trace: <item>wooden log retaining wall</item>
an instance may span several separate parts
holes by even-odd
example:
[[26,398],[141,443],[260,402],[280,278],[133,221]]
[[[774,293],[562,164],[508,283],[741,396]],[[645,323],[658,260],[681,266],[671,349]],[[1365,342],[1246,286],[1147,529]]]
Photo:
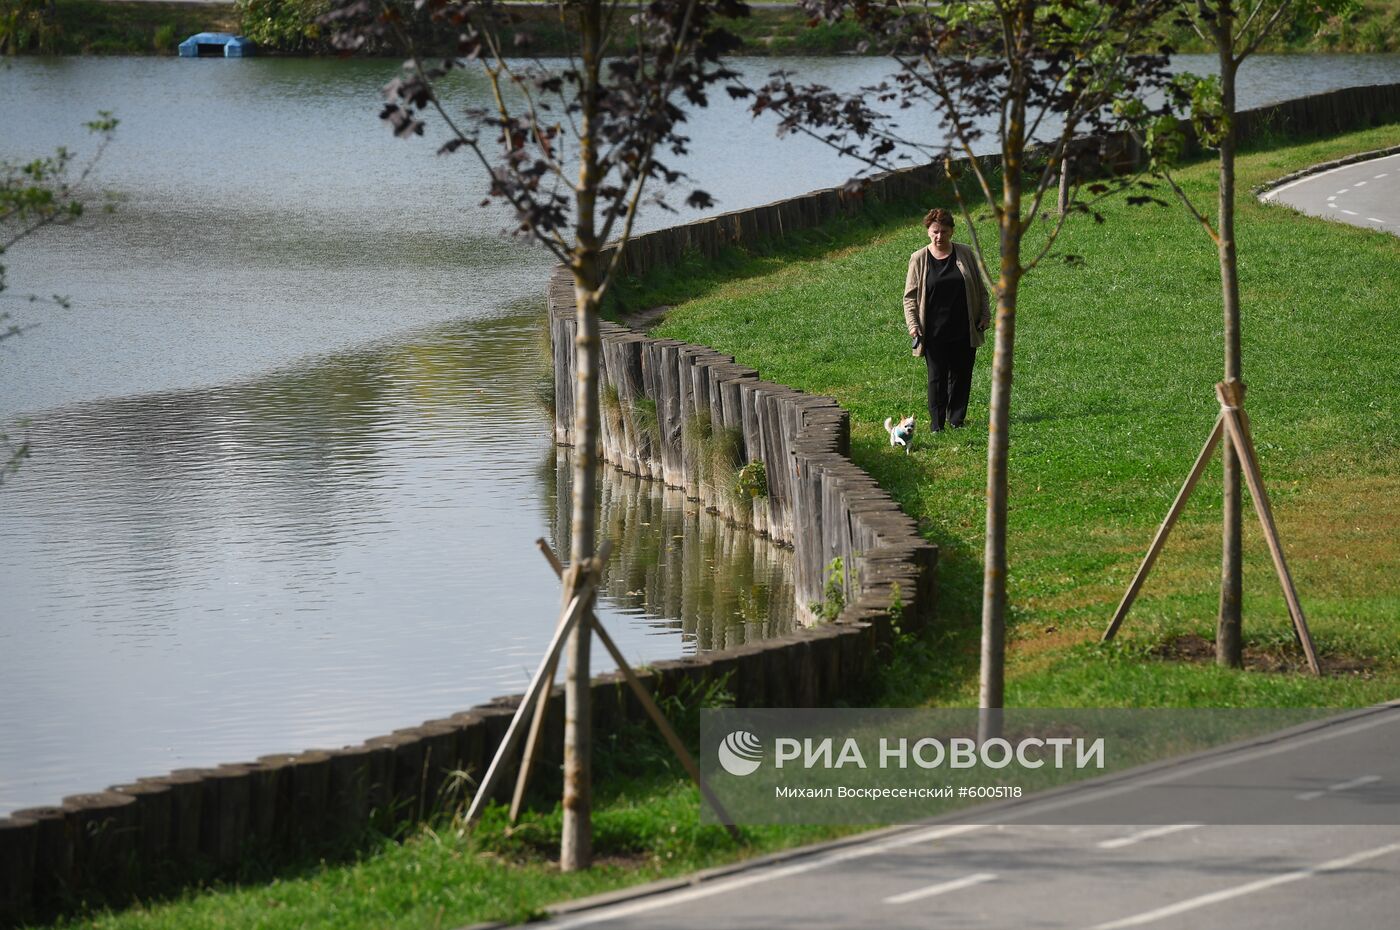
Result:
[[[729,518],[792,544],[798,555],[799,597],[819,598],[821,571],[836,555],[860,567],[840,621],[755,644],[656,664],[638,674],[660,694],[724,679],[740,706],[823,706],[869,681],[889,623],[896,584],[907,620],[932,617],[934,550],[918,538],[911,523],[875,483],[847,459],[849,419],[834,402],[761,381],[757,373],[710,349],[651,338],[605,326],[604,370],[619,399],[603,435],[608,460],[629,471],[702,493]],[[61,912],[84,896],[120,902],[158,884],[232,870],[249,853],[312,849],[375,827],[385,831],[455,805],[462,791],[452,772],[481,773],[502,738],[519,694],[342,749],[267,756],[250,763],[180,771],[0,817],[0,927]],[[712,257],[727,245],[753,243],[854,212],[865,199],[894,201],[924,194],[941,173],[931,166],[884,174],[859,193],[833,189],[637,236],[625,254],[628,272],[640,275],[693,251]],[[1373,125],[1400,115],[1400,84],[1333,91],[1239,114],[1242,139],[1266,134],[1316,135]],[[768,463],[769,498],[757,506],[713,493],[688,461],[685,421],[697,411],[740,434],[742,454]],[[597,677],[592,686],[594,725],[601,734],[642,715],[617,674]],[[565,335],[573,288],[557,273],[548,287],[556,373],[573,371],[573,340]],[[556,440],[569,443],[572,422],[572,378],[556,377]],[[1131,160],[1131,146],[1112,138],[1099,147],[1103,160]],[[625,415],[643,397],[656,401],[656,426]],[[558,735],[545,741],[544,772],[557,762]],[[560,689],[556,688],[552,728],[562,732]]]
[[[71,911],[77,900],[120,902],[169,883],[235,872],[243,857],[309,851],[354,839],[371,826],[385,832],[455,807],[465,795],[453,772],[482,773],[502,738],[520,697],[513,694],[458,714],[338,749],[265,756],[248,763],[182,770],[95,793],[65,797],[58,805],[20,810],[0,820],[0,927]],[[873,600],[848,613],[848,621],[730,650],[657,663],[637,673],[656,694],[696,693],[709,683],[724,681],[741,706],[825,706],[870,680],[880,639],[888,629],[886,606]],[[591,686],[595,733],[615,732],[623,723],[646,725],[646,717],[618,674],[596,677]],[[563,729],[562,688],[555,688],[536,780],[556,782]],[[514,781],[507,777],[496,800],[507,801]]]
[[[914,523],[873,480],[849,460],[849,416],[835,401],[762,380],[758,373],[707,347],[647,337],[622,325],[601,323],[601,449],[604,460],[629,474],[657,478],[709,506],[726,519],[792,547],[799,614],[814,619],[810,607],[827,599],[824,588],[834,559],[842,560],[844,603],[854,608],[888,610],[895,605],[910,628],[925,624],[933,618],[936,548],[921,538]],[[574,385],[574,345],[577,328],[570,272],[561,267],[555,270],[548,292],[556,384]],[[764,463],[767,495],[752,497],[735,490],[738,467],[756,461]],[[574,445],[574,397],[559,391],[555,413],[555,436],[561,444]],[[717,448],[724,450],[723,461],[715,462]]]

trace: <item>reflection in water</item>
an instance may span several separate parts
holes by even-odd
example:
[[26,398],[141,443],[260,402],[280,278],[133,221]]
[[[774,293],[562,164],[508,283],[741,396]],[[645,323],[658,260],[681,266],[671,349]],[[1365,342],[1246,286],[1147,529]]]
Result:
[[[279,751],[342,745],[524,688],[558,617],[558,584],[533,544],[539,536],[561,537],[554,449],[538,402],[540,311],[523,307],[503,317],[439,326],[410,340],[340,355],[244,383],[69,406],[36,417],[29,431],[36,455],[0,496],[0,733],[0,813],[178,767],[209,765]],[[604,486],[604,520],[618,549],[598,610],[626,655],[640,663],[737,642],[786,628],[792,605],[783,553],[686,506],[676,493],[611,474]],[[595,649],[595,672],[610,668],[608,657]]]
[[[605,465],[600,490],[600,527],[614,546],[603,580],[603,604],[659,633],[681,633],[686,652],[731,648],[750,641],[785,634],[797,625],[790,552],[747,530],[729,524],[660,482],[637,478]],[[560,449],[555,460],[556,504],[552,530],[557,545],[567,552],[571,519],[572,462],[568,450]]]

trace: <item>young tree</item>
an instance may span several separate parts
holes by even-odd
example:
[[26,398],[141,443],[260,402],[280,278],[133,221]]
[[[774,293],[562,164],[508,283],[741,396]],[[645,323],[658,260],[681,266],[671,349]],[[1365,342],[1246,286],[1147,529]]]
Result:
[[[509,11],[491,0],[418,0],[430,21],[455,35],[455,55],[428,63],[414,46],[414,33],[424,31],[411,12],[397,3],[339,0],[328,19],[343,50],[390,41],[412,51],[402,76],[387,84],[382,115],[399,137],[421,135],[429,113],[447,132],[439,153],[468,153],[490,179],[489,198],[512,208],[518,233],[543,246],[573,272],[577,319],[572,570],[565,575],[564,603],[575,597],[593,556],[599,459],[599,307],[613,281],[647,186],[674,185],[686,176],[662,160],[687,153],[684,105],[704,107],[712,84],[734,76],[719,60],[739,42],[721,23],[748,14],[742,0],[653,0],[645,5],[617,0],[562,0],[556,6],[576,45],[563,64],[547,64],[536,58],[514,58],[528,47],[522,35],[511,36]],[[589,634],[581,624],[569,640],[566,679],[562,870],[586,868],[591,860],[589,741]],[[488,79],[495,104],[488,109],[453,108],[445,75],[464,67],[475,67]],[[696,208],[711,205],[710,195],[693,189],[685,201]],[[647,199],[665,207],[659,191]]]
[[[8,287],[4,255],[14,246],[45,227],[71,224],[83,216],[85,183],[113,137],[118,121],[107,112],[100,112],[97,119],[84,125],[101,138],[92,157],[78,167],[74,154],[65,148],[59,148],[54,155],[25,162],[0,161],[0,296]],[[19,467],[20,462],[30,454],[28,441],[12,443],[8,435],[0,431],[0,484]],[[20,335],[28,327],[12,322],[9,311],[0,309],[0,343]],[[33,303],[46,300],[66,307],[66,299],[57,295],[50,298],[28,295],[19,299]]]
[[[1061,168],[1081,134],[1103,135],[1118,127],[1121,103],[1140,100],[1165,81],[1166,47],[1148,51],[1148,31],[1167,6],[1166,0],[1049,0],[1011,0],[910,4],[902,0],[809,0],[808,9],[829,20],[852,16],[882,43],[899,67],[892,80],[854,95],[837,94],[824,87],[795,85],[782,73],[757,93],[754,111],[775,110],[782,116],[781,131],[803,131],[882,168],[902,149],[943,156],[962,215],[972,227],[972,208],[963,186],[971,187],[997,223],[998,251],[993,257],[974,242],[982,270],[995,285],[997,303],[989,422],[980,705],[991,711],[1003,706],[1007,552],[1007,483],[1011,393],[1017,305],[1023,279],[1048,255],[1066,221],[1056,205]],[[936,114],[945,137],[933,140],[911,139],[867,100],[905,110]],[[974,155],[984,138],[995,140],[999,171]],[[1127,184],[1126,180],[1092,183],[1088,192],[1098,199]],[[1000,730],[999,713],[983,713],[983,738]],[[1071,212],[1092,212],[1092,200],[1073,202]],[[970,185],[959,184],[958,171],[970,178]]]
[[[1204,41],[1212,45],[1218,55],[1219,73],[1217,79],[1185,75],[1174,86],[1178,106],[1189,110],[1201,142],[1219,151],[1219,186],[1216,221],[1214,225],[1171,178],[1167,157],[1156,165],[1183,204],[1199,222],[1218,250],[1224,324],[1224,379],[1228,382],[1241,382],[1240,301],[1235,224],[1236,84],[1239,67],[1284,25],[1307,31],[1326,17],[1349,6],[1349,0],[1193,0],[1180,5],[1180,18]],[[1242,526],[1241,465],[1237,450],[1230,441],[1222,445],[1223,475],[1223,510],[1221,583],[1215,655],[1219,665],[1237,668],[1243,665],[1241,532]],[[1149,134],[1149,147],[1170,138],[1171,133]],[[1169,142],[1164,155],[1176,149]]]

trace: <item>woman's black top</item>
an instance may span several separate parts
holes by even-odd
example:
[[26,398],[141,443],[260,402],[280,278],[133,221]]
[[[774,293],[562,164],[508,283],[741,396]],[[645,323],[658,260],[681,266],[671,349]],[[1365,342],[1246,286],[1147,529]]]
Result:
[[965,283],[956,261],[955,253],[950,252],[947,258],[939,259],[930,252],[928,269],[926,274],[923,330],[925,343],[952,343],[969,344],[970,337]]

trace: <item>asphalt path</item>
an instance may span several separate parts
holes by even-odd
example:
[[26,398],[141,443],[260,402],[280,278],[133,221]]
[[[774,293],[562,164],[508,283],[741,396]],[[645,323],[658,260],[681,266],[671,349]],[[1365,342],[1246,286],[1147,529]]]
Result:
[[1332,169],[1304,177],[1266,192],[1261,200],[1282,203],[1308,214],[1367,228],[1384,230],[1400,236],[1400,153]]
[[[570,905],[544,928],[615,927],[641,930],[743,928],[1072,928],[1100,930],[1141,927],[1207,930],[1256,927],[1358,930],[1400,928],[1400,702],[1342,715],[1269,737],[917,826],[902,828],[663,888],[653,887],[604,904]],[[1194,822],[1141,826],[1105,824],[1104,800],[1159,789],[1165,784],[1208,786],[1247,807],[1261,789],[1284,793],[1312,824],[1231,826]],[[1077,806],[1094,825],[1044,824],[1047,810],[1059,817]]]

